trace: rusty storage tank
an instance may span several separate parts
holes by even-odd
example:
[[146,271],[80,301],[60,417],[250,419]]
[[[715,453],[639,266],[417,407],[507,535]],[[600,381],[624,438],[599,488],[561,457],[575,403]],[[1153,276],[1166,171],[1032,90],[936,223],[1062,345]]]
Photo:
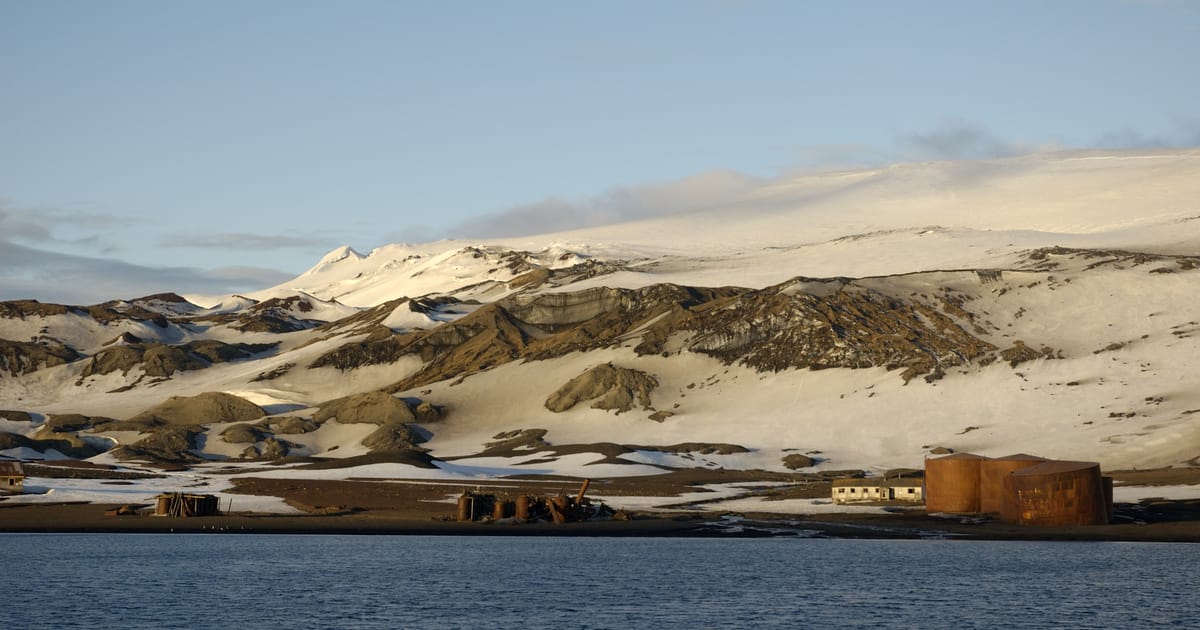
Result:
[[1015,454],[1001,457],[986,459],[980,463],[980,512],[1001,514],[1004,494],[1004,477],[1014,471],[1045,461],[1045,458],[1026,454]]
[[1114,478],[1110,476],[1103,476],[1101,478],[1105,496],[1107,522],[1111,523],[1114,519],[1115,515],[1115,509],[1113,492],[1114,484]]
[[530,518],[532,499],[529,495],[522,495],[517,497],[515,509],[516,511],[516,518],[523,520],[527,520]]
[[473,520],[474,497],[464,492],[458,499],[457,506],[457,522],[468,522]]
[[1017,524],[1049,526],[1096,525],[1108,523],[1108,510],[1104,485],[1098,463],[1050,460],[1012,472],[1004,479],[1008,490],[1001,516],[1003,521]]
[[980,476],[981,462],[986,461],[985,457],[969,453],[956,453],[943,457],[925,460],[925,499],[927,512],[976,513],[980,512]]

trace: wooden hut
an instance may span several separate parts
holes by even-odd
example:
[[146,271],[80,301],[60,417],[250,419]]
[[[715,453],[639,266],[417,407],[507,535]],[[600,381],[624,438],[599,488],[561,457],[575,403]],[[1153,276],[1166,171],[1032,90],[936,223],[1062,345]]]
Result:
[[216,495],[201,495],[180,493],[165,493],[157,496],[155,516],[189,517],[219,515],[219,504]]
[[25,476],[22,466],[19,462],[0,462],[0,493],[5,493],[18,494],[23,493],[23,487]]

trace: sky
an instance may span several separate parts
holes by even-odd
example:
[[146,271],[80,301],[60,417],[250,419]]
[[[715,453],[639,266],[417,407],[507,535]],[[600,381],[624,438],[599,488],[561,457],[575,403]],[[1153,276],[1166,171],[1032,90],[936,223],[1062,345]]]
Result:
[[1200,145],[1200,0],[816,2],[733,0],[570,2],[218,0],[212,2],[0,0],[0,298],[84,304],[161,292],[220,294],[266,288],[298,275],[340,244],[365,252],[385,243],[527,235],[680,211],[796,172],[874,166],[905,161],[975,159],[1075,148],[1187,147]]

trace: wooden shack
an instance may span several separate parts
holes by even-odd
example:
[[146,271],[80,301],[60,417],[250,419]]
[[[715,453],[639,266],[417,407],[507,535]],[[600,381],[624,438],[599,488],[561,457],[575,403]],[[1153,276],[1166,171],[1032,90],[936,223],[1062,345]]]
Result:
[[155,516],[190,517],[219,515],[219,499],[214,495],[203,495],[179,493],[162,493],[156,497]]
[[23,493],[23,487],[25,476],[22,466],[19,462],[0,462],[0,493],[4,493],[19,494]]

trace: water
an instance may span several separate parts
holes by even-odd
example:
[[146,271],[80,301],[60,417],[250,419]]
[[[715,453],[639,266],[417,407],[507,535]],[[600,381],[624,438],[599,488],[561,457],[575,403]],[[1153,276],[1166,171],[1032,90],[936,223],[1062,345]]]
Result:
[[1190,544],[779,539],[636,539],[622,538],[83,534],[0,534],[0,570],[7,592],[0,600],[0,628],[475,628],[479,627],[650,628],[834,627],[1023,628],[1200,627],[1197,593],[1200,546]]

